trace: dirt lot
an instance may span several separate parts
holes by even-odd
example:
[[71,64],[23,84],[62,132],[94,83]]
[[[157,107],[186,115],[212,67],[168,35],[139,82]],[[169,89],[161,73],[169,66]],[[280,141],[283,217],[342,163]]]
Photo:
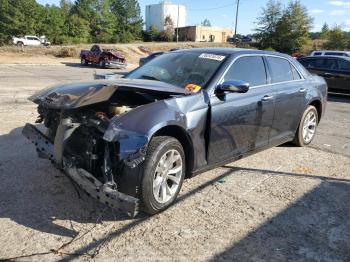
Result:
[[53,261],[60,260],[117,260],[136,261],[163,260],[256,261],[350,261],[350,97],[330,97],[326,117],[322,120],[316,139],[310,147],[298,148],[288,145],[280,146],[205,173],[185,182],[177,203],[166,211],[153,217],[141,216],[132,220],[102,205],[83,194],[77,192],[68,179],[52,167],[47,161],[38,159],[33,146],[20,133],[25,122],[33,122],[36,117],[36,108],[25,99],[35,91],[51,84],[76,80],[92,79],[94,67],[83,68],[71,63],[58,66],[0,65],[0,176],[3,180],[0,184],[0,259]]
[[[42,65],[46,64],[55,65],[60,65],[73,62],[75,63],[80,61],[79,56],[81,49],[90,49],[92,45],[80,44],[82,45],[58,46],[52,46],[48,48],[44,47],[25,47],[24,49],[14,46],[6,46],[0,47],[0,64],[37,64]],[[112,48],[121,51],[125,56],[129,64],[138,64],[140,57],[146,56],[150,53],[160,51],[168,51],[173,48],[216,47],[233,47],[233,45],[229,43],[203,43],[185,42],[177,43],[173,42],[169,43],[155,43],[151,42],[147,43],[141,42],[143,43],[119,44],[103,44],[100,46],[107,48]]]

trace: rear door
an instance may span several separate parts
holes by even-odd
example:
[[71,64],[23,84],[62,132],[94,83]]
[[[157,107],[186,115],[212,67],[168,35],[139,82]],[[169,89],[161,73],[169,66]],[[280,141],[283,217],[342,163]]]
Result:
[[99,47],[97,45],[93,45],[91,49],[88,56],[88,60],[91,62],[96,63],[98,62],[98,58],[97,58],[99,54]]
[[239,58],[232,64],[224,75],[223,80],[242,80],[251,84],[248,93],[227,93],[220,95],[216,94],[211,96],[210,100],[211,108],[211,116],[210,137],[208,157],[209,164],[217,163],[245,153],[268,144],[269,132],[272,124],[274,112],[274,102],[275,96],[274,92],[267,83],[267,77],[265,63],[262,56],[243,56]]
[[342,59],[338,59],[338,64],[339,70],[338,74],[337,83],[336,85],[340,92],[350,93],[350,61],[349,61]]
[[266,58],[268,64],[272,87],[276,94],[274,118],[270,134],[270,143],[274,144],[282,142],[288,138],[294,137],[295,132],[299,124],[303,112],[302,103],[305,98],[306,90],[305,86],[303,85],[304,81],[301,75],[288,59],[282,57],[268,56]]

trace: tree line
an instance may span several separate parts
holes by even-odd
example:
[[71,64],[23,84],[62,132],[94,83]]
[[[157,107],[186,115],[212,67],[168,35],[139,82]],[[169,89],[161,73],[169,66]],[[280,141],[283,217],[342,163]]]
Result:
[[302,49],[303,46],[307,44],[309,39],[320,39],[324,40],[323,48],[328,49],[339,49],[341,50],[350,48],[350,33],[342,31],[339,26],[335,26],[331,30],[325,22],[321,32],[314,33],[310,33],[313,23],[313,19],[308,14],[306,7],[301,4],[301,1],[297,0],[291,0],[285,8],[282,7],[282,3],[278,0],[269,0],[266,6],[262,11],[261,16],[257,18],[256,22],[257,26],[255,36],[258,42],[258,47],[262,49],[272,49],[280,52],[289,53]]
[[68,0],[61,0],[59,6],[53,5],[40,5],[34,0],[0,0],[0,44],[6,44],[10,42],[12,36],[31,35],[46,35],[53,44],[86,43],[95,42],[102,43],[129,42],[141,39],[143,23],[139,4],[137,0],[76,0],[72,2]]

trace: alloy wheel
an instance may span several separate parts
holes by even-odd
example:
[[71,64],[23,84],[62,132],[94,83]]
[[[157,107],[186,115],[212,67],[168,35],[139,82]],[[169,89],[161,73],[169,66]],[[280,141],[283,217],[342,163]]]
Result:
[[182,158],[179,152],[175,149],[171,149],[164,154],[160,159],[157,164],[153,180],[153,194],[157,202],[161,203],[165,203],[172,199],[175,195],[180,184],[181,179],[183,170],[183,165]]
[[302,133],[304,141],[306,144],[310,142],[313,138],[315,134],[316,130],[317,122],[317,117],[315,112],[314,111],[310,111],[306,116],[303,125],[303,129]]

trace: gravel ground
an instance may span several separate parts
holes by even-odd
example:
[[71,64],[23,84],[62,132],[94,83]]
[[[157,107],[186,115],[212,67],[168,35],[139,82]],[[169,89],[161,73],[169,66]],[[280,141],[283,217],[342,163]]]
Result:
[[33,122],[36,117],[36,108],[25,99],[36,90],[55,83],[86,79],[92,79],[94,68],[81,68],[77,66],[38,66],[0,65],[0,173],[2,180],[0,187],[0,259],[10,259],[22,261],[41,260],[49,261],[77,259],[82,260],[110,260],[143,261],[154,260],[265,261],[283,260],[302,261],[350,261],[350,160],[350,97],[330,97],[326,115],[319,126],[318,135],[310,147],[302,148],[285,145],[271,149],[205,173],[185,181],[177,203],[163,213],[150,217],[141,215],[136,219],[131,219],[106,207],[76,190],[67,178],[45,161],[37,158],[34,148],[20,133],[25,122]]

